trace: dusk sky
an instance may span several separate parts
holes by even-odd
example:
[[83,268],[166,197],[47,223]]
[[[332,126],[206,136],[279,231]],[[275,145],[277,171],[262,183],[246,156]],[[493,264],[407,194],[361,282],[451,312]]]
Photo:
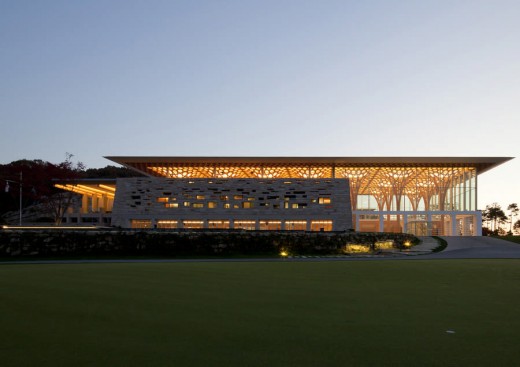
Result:
[[[110,1],[0,0],[0,164],[24,158],[62,162],[67,151],[91,168],[113,164],[102,157],[110,155],[219,156],[519,156],[520,120],[520,0],[314,1],[297,0],[177,1]],[[519,157],[479,177],[479,208],[496,201],[504,207],[513,202],[520,203],[520,161]]]

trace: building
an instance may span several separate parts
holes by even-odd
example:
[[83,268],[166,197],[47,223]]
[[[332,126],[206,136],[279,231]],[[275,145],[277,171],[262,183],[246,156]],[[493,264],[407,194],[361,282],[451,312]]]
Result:
[[[477,207],[477,181],[479,175],[511,159],[505,157],[105,157],[115,162],[143,173],[146,177],[117,179],[110,182],[81,181],[73,185],[62,184],[57,186],[83,195],[81,214],[85,218],[94,213],[102,213],[101,217],[110,217],[112,225],[137,228],[214,228],[223,229],[336,231],[353,230],[365,232],[404,232],[419,235],[481,235],[481,214]],[[67,215],[69,222],[78,214],[74,212]]]

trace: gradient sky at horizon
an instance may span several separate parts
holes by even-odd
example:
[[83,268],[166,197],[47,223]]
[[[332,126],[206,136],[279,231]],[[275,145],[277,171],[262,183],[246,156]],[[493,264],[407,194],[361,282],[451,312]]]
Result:
[[[0,164],[24,158],[63,162],[66,151],[90,167],[102,167],[112,163],[102,157],[110,155],[185,156],[518,156],[520,97],[520,2],[514,0],[432,1],[333,1],[278,0],[250,1],[67,1],[0,1]],[[520,202],[520,159],[515,159],[479,177],[479,208],[496,201],[506,208],[510,202]]]

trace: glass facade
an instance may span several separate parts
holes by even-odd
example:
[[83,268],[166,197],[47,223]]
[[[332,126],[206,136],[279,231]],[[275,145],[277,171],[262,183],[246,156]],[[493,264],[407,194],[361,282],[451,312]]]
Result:
[[477,174],[475,167],[381,167],[376,169],[372,168],[364,168],[361,175],[358,168],[355,175],[351,174],[347,168],[338,169],[339,174],[350,179],[351,199],[353,210],[374,211],[469,211],[476,210]]
[[[351,198],[355,220],[355,229],[359,231],[374,232],[404,232],[419,235],[480,235],[477,225],[481,214],[476,211],[477,205],[477,171],[475,167],[381,167],[376,174],[368,169],[357,169],[354,175],[347,170],[342,171],[344,175],[351,177]],[[460,219],[458,213],[463,214]]]

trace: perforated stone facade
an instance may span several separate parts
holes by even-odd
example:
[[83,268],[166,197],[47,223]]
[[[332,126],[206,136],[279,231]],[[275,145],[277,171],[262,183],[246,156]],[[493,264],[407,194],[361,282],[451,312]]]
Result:
[[123,178],[117,180],[117,188],[112,215],[112,224],[125,228],[218,228],[225,229],[274,230],[343,231],[352,229],[352,214],[349,183],[349,179],[172,179],[146,177],[142,178]]

